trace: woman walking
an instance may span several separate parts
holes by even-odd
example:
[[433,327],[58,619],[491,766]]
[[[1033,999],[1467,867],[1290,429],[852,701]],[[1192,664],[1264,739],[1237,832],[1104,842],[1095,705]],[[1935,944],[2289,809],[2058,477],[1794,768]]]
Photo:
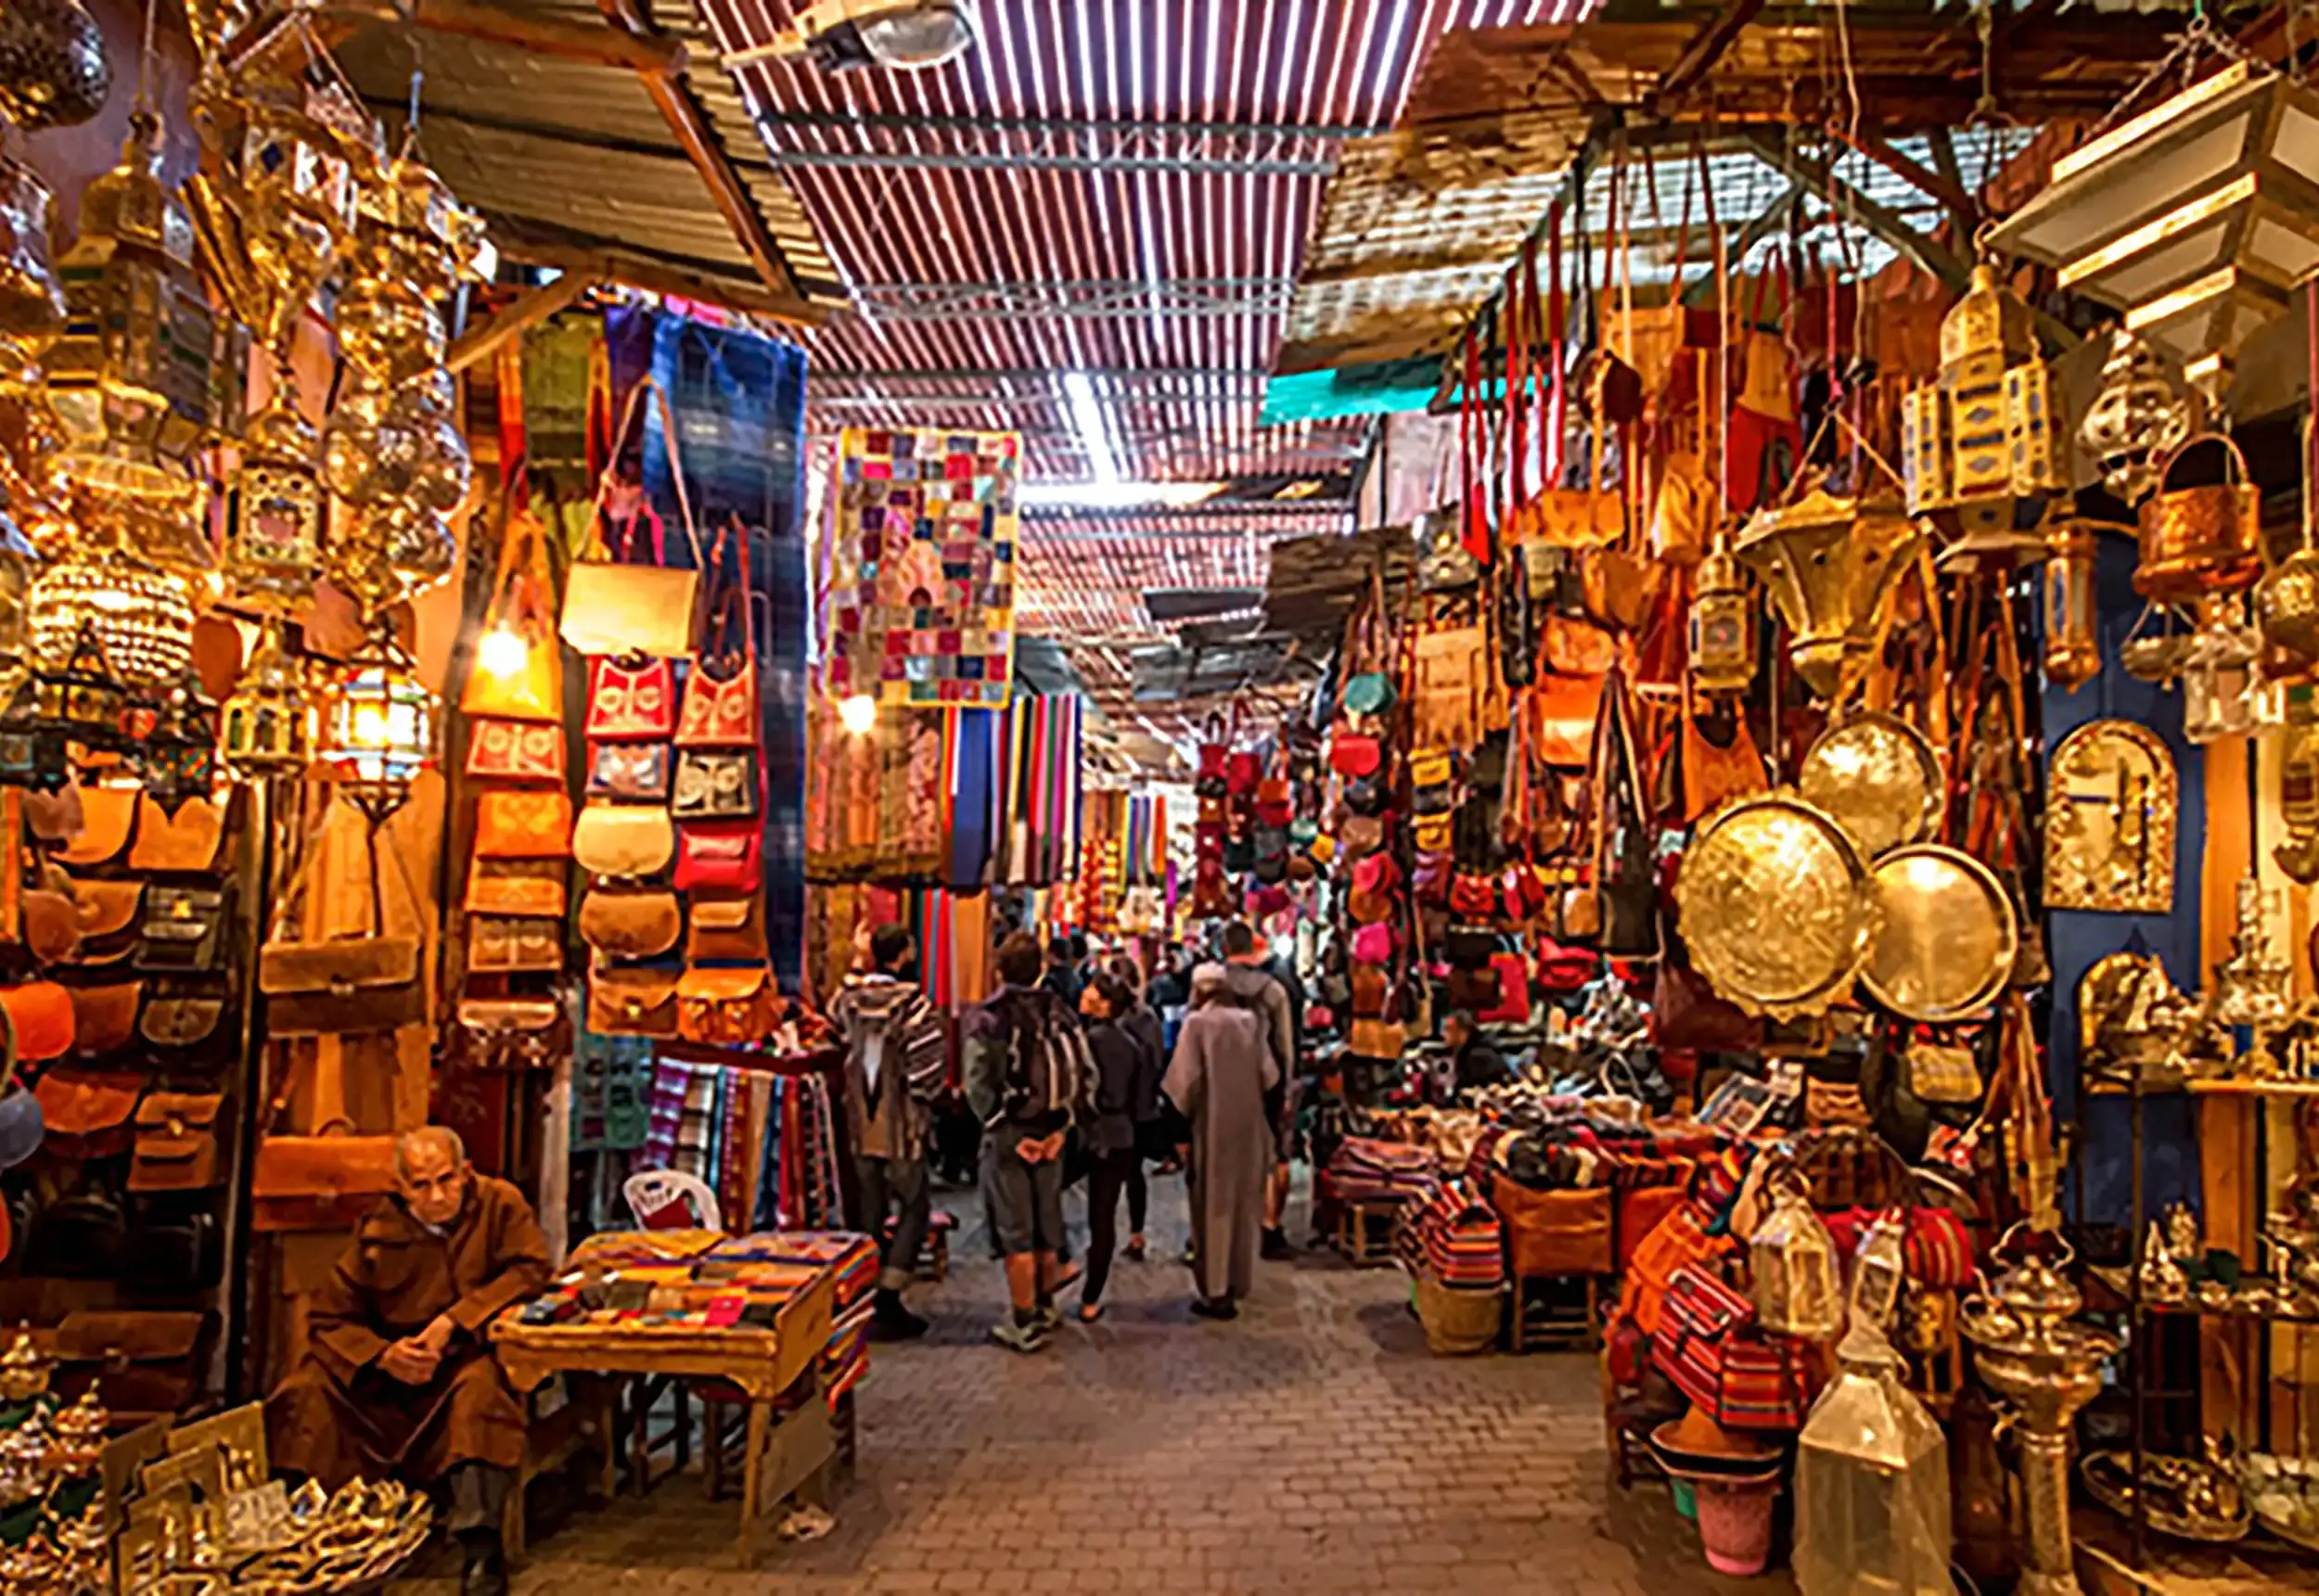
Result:
[[1089,1024],[1088,1041],[1095,1074],[1093,1116],[1083,1133],[1088,1164],[1087,1198],[1090,1237],[1078,1315],[1083,1322],[1094,1323],[1102,1314],[1102,1296],[1117,1248],[1120,1197],[1139,1172],[1135,1131],[1137,1104],[1156,1096],[1160,1060],[1128,1019],[1135,1005],[1133,990],[1112,972],[1103,969],[1092,976],[1083,993],[1081,1010]]

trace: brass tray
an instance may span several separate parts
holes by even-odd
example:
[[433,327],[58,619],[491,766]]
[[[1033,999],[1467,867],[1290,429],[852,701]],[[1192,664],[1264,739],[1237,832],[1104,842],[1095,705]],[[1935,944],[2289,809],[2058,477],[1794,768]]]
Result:
[[1912,725],[1890,715],[1870,712],[1855,715],[1824,732],[1806,752],[1797,779],[1800,795],[1837,819],[1868,859],[1876,859],[1890,849],[1928,839],[1938,825],[1943,807],[1945,785],[1938,756],[1930,742]]
[[[2143,1514],[2148,1526],[2179,1539],[2210,1543],[2229,1543],[2244,1539],[2252,1526],[2251,1514],[2244,1512],[2236,1519],[2213,1515],[2193,1515],[2179,1509],[2178,1491],[2192,1471],[2205,1471],[2209,1465],[2187,1459],[2146,1453],[2142,1475],[2152,1488]],[[2108,1449],[2088,1455],[2080,1469],[2089,1493],[2105,1508],[2131,1521],[2134,1512],[2132,1453]]]
[[1852,838],[1831,815],[1788,790],[1732,799],[1702,821],[1683,861],[1676,887],[1679,929],[1694,966],[1717,993],[1749,1013],[1782,1020],[1822,1014],[1849,992],[1874,944],[1879,912],[1875,884]]
[[1918,843],[1894,849],[1878,858],[1873,872],[1881,911],[1880,926],[1861,982],[1879,1004],[1901,1017],[1938,1025],[1961,1020],[1986,1008],[2003,991],[2015,966],[2019,931],[2011,900],[1993,874],[1968,854],[1941,845]]

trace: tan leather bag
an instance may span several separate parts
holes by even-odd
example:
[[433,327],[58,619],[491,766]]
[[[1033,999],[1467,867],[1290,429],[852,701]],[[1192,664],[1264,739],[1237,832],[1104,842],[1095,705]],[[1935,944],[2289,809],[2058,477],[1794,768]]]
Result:
[[667,868],[676,850],[676,831],[667,810],[656,806],[593,803],[584,808],[572,830],[571,849],[574,860],[596,875],[615,878],[638,878],[653,875]]
[[674,947],[684,930],[685,918],[681,902],[673,892],[656,889],[638,890],[592,887],[583,898],[579,914],[580,934],[592,949],[617,959],[636,960],[654,958]]
[[219,1145],[214,1125],[224,1099],[220,1095],[152,1092],[139,1104],[135,1119],[136,1132],[127,1189],[138,1192],[201,1190],[218,1184]]
[[737,898],[694,895],[685,951],[688,962],[750,962],[762,963],[769,958],[769,945],[765,924],[763,896],[754,893]]
[[677,984],[678,1034],[687,1041],[709,1044],[745,1045],[760,1041],[770,1034],[775,1022],[776,991],[769,969],[762,965],[743,968],[689,967]]
[[560,918],[565,913],[567,862],[556,860],[477,860],[470,869],[462,906],[470,913],[533,915]]
[[[639,406],[648,389],[660,408],[670,469],[691,555],[689,567],[673,568],[660,562],[665,550],[652,549],[650,564],[625,556],[619,564],[605,560],[600,546],[569,568],[558,625],[562,639],[584,657],[607,658],[635,654],[662,658],[681,658],[692,652],[701,570],[706,567],[685,483],[685,474],[677,448],[679,434],[665,393],[655,379],[646,378],[631,389],[609,459],[618,461],[639,416]],[[615,482],[609,464],[598,486],[596,521]]]
[[561,859],[569,854],[571,843],[572,815],[570,797],[565,791],[506,788],[485,791],[478,799],[474,852],[477,859]]
[[670,1037],[679,1034],[676,990],[679,977],[671,973],[641,967],[599,966],[591,971],[588,992],[588,1029],[599,1035],[634,1035]]
[[172,816],[148,797],[139,806],[135,838],[128,856],[129,868],[147,873],[207,873],[215,867],[224,836],[226,815],[224,807],[199,797],[187,800]]
[[102,865],[118,858],[128,846],[137,814],[141,794],[138,789],[101,786],[81,788],[82,831],[55,854],[62,863],[80,866]]
[[47,843],[69,842],[80,835],[85,824],[82,792],[77,781],[69,779],[63,785],[51,791],[23,790],[22,809],[25,830],[33,839]]
[[121,1051],[133,1041],[144,985],[137,980],[122,983],[70,989],[74,1012],[75,1053],[84,1059],[103,1056]]
[[172,996],[155,998],[146,1003],[138,1022],[139,1035],[155,1047],[175,1049],[193,1047],[208,1041],[216,1031],[227,1007],[224,1001],[217,998]]
[[560,971],[563,962],[563,923],[557,918],[484,915],[471,915],[467,964],[468,970],[479,973]]
[[85,965],[112,963],[126,957],[135,947],[135,938],[121,936],[138,921],[146,891],[143,880],[78,880],[73,883],[75,915],[81,943],[73,961]]

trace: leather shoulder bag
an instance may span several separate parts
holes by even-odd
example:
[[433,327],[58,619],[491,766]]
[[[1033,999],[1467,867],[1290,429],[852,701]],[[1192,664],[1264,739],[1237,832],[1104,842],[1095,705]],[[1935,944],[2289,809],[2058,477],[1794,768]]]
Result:
[[[665,394],[656,380],[647,377],[631,389],[607,465],[599,479],[594,517],[595,556],[576,562],[569,571],[559,626],[562,638],[583,656],[680,658],[690,652],[698,601],[699,574],[705,564],[685,487],[673,417]],[[672,479],[692,558],[689,568],[665,565],[664,532],[659,518],[646,504],[616,529],[608,511],[615,491],[615,471],[648,389],[659,410]],[[650,537],[649,554],[634,546],[641,534]]]

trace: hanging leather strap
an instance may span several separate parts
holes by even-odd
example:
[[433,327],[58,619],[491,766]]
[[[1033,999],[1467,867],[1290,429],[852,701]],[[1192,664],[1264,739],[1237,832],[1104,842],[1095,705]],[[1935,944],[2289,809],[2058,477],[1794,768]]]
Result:
[[1460,428],[1463,473],[1461,543],[1477,561],[1487,560],[1489,541],[1488,517],[1480,479],[1481,441],[1480,387],[1482,379],[1479,339],[1470,328],[1464,340],[1464,374]]
[[1548,374],[1544,485],[1557,488],[1562,484],[1568,403],[1565,372],[1567,362],[1567,304],[1563,282],[1561,239],[1562,202],[1557,199],[1550,206],[1547,217],[1547,298],[1544,349],[1542,353],[1552,363]]

